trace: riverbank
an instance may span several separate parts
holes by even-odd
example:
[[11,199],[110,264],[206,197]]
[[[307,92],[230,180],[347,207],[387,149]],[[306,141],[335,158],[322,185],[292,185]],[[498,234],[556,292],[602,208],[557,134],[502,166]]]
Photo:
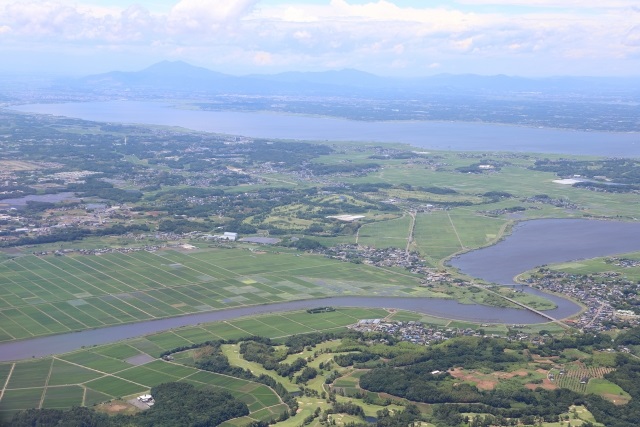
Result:
[[228,309],[212,312],[133,323],[82,331],[9,342],[0,343],[0,361],[18,360],[33,357],[40,357],[72,351],[84,347],[110,343],[185,326],[211,322],[227,321],[242,317],[271,313],[280,313],[295,310],[306,309],[320,306],[369,308],[374,307],[395,308],[453,320],[481,323],[532,324],[545,323],[546,319],[526,310],[478,305],[467,305],[451,300],[427,298],[359,297],[336,297],[330,298],[305,300]]

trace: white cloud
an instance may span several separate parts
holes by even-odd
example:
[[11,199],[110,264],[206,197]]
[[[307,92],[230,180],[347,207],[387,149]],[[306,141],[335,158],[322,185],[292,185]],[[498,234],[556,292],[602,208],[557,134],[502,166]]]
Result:
[[307,40],[312,38],[311,34],[307,31],[301,30],[293,32],[293,36],[294,38],[300,40]]
[[168,23],[174,31],[193,30],[208,32],[212,30],[215,31],[222,27],[230,25],[236,22],[251,12],[254,7],[259,0],[182,0],[173,7],[168,16]]
[[456,0],[455,2],[459,4],[472,5],[488,5],[511,6],[539,7],[552,8],[597,8],[601,9],[606,8],[621,8],[637,6],[637,0],[549,0]]
[[635,46],[640,47],[640,25],[636,25],[628,31],[624,38],[624,43],[630,46]]
[[270,65],[273,64],[273,58],[271,54],[270,53],[261,51],[256,53],[255,54],[253,58],[254,63],[260,66]]
[[405,46],[401,43],[394,45],[393,49],[392,49],[395,54],[399,55],[403,54],[405,50]]
[[[421,73],[429,63],[447,72],[474,72],[449,68],[452,64],[509,63],[527,73],[532,63],[540,64],[535,68],[543,70],[545,64],[561,64],[581,72],[580,61],[584,59],[606,63],[611,60],[620,61],[618,68],[640,54],[640,10],[634,7],[638,0],[496,0],[457,0],[460,5],[521,5],[517,13],[508,8],[492,7],[490,13],[478,8],[455,9],[455,2],[445,8],[430,6],[427,1],[423,7],[402,7],[389,0],[374,0],[356,4],[354,0],[325,0],[324,4],[307,4],[302,0],[293,0],[275,5],[260,4],[259,0],[179,0],[162,14],[131,3],[130,7],[94,6],[86,2],[99,0],[24,0],[0,0],[0,51],[13,45],[28,46],[30,51],[72,48],[116,49],[128,52],[145,51],[176,58],[204,60],[238,69],[251,66],[330,67],[348,67]],[[629,62],[626,68],[632,72],[635,63]],[[579,8],[587,4],[591,9]]]

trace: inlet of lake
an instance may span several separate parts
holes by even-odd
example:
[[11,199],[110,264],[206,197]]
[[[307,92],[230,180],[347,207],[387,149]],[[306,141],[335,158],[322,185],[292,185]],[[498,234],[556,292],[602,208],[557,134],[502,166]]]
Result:
[[[310,308],[320,306],[349,307],[380,307],[402,309],[448,318],[488,323],[527,324],[547,322],[548,320],[532,312],[520,309],[494,307],[476,304],[461,304],[452,300],[421,298],[339,297],[251,306],[115,326],[13,342],[0,343],[0,361],[5,361],[44,356],[72,351],[81,347],[108,343],[183,326],[215,321],[230,320],[237,317]],[[539,265],[579,260],[585,258],[618,254],[640,250],[640,223],[573,219],[544,219],[523,222],[515,226],[513,232],[495,245],[462,254],[451,261],[452,266],[469,275],[491,282],[507,285],[514,284],[514,276]],[[576,314],[581,308],[575,303],[560,296],[545,294],[525,286],[526,291],[540,294],[554,301],[558,307],[545,313],[560,319]]]
[[194,130],[261,138],[319,141],[344,141],[406,143],[423,149],[469,151],[497,151],[554,153],[624,157],[640,157],[640,133],[623,133],[591,132],[482,123],[413,121],[359,121],[328,117],[258,112],[204,111],[174,108],[166,103],[129,101],[111,101],[107,102],[96,102],[52,104],[34,104],[10,107],[17,111],[69,117],[101,122],[131,123],[176,126]]

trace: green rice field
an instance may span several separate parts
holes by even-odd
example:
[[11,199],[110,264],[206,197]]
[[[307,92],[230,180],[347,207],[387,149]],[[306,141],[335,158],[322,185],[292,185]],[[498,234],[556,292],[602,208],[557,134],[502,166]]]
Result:
[[170,250],[153,252],[110,253],[99,255],[45,256],[25,255],[0,263],[0,342],[200,312],[236,307],[339,295],[396,296],[442,296],[417,285],[417,277],[368,266],[330,260],[321,256],[286,253],[256,253],[249,250],[208,249],[189,251]]
[[411,225],[411,217],[407,215],[402,217],[385,221],[379,221],[363,225],[359,231],[358,244],[380,248],[395,247],[403,249],[406,247]]
[[108,345],[98,346],[48,358],[0,364],[0,423],[9,421],[16,411],[32,408],[67,408],[79,405],[89,406],[114,399],[130,399],[147,392],[154,386],[165,382],[184,381],[199,387],[213,387],[225,389],[249,405],[252,419],[268,419],[280,413],[287,408],[273,390],[261,384],[204,371],[182,364],[180,360],[166,361],[158,358],[161,353],[179,346],[224,338],[229,339],[257,334],[274,338],[300,333],[317,331],[338,330],[363,318],[381,318],[390,314],[384,310],[354,308],[325,313],[309,314],[304,311],[241,318],[236,320],[191,326]]
[[467,211],[459,209],[453,212],[443,211],[436,211],[424,214],[419,214],[416,218],[416,222],[414,234],[416,245],[421,254],[427,258],[435,266],[438,261],[461,251],[488,245],[499,237],[501,229],[507,222],[506,220],[478,215],[475,211]]

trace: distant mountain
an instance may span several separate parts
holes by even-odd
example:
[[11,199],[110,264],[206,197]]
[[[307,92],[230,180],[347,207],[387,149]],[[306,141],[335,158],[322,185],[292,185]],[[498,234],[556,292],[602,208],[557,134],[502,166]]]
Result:
[[344,70],[317,72],[287,72],[271,75],[251,75],[247,77],[267,81],[285,83],[303,83],[330,86],[369,87],[386,87],[393,83],[396,79],[385,78],[369,73],[352,69],[342,69]]
[[218,87],[229,84],[237,79],[237,78],[203,68],[194,66],[181,61],[162,61],[138,72],[127,72],[115,71],[102,74],[88,76],[77,80],[75,84],[93,87],[131,89],[147,88],[179,90]]
[[449,96],[464,95],[507,94],[537,92],[553,94],[571,92],[596,93],[603,90],[616,92],[640,87],[640,79],[628,79],[576,77],[564,77],[535,79],[502,75],[486,76],[468,74],[462,75],[443,74],[421,78],[406,78],[384,77],[352,69],[318,72],[288,72],[270,75],[257,74],[244,76],[234,76],[191,65],[181,61],[162,61],[140,71],[132,72],[115,71],[72,80],[59,81],[59,85],[75,90],[90,93],[115,94],[133,94],[145,96],[167,96],[170,92],[176,95],[198,94],[299,95],[334,96],[395,96],[399,97],[436,94]]

